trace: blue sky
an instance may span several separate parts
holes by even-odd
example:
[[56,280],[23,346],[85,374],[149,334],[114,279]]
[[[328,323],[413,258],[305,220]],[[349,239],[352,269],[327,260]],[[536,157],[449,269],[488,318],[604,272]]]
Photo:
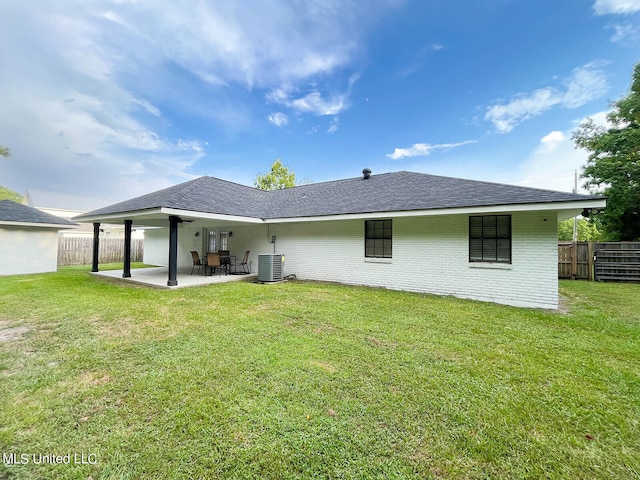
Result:
[[303,181],[315,182],[359,176],[365,166],[377,173],[405,170],[571,191],[574,171],[584,164],[587,153],[574,150],[570,134],[587,115],[602,123],[611,102],[628,93],[633,66],[640,61],[640,0],[482,0],[379,0],[375,1],[291,0],[200,1],[70,0],[64,2],[4,0],[0,5],[0,144],[10,147],[12,156],[1,160],[0,183],[21,193],[31,189],[96,196],[116,202],[206,174],[249,185],[279,157]]

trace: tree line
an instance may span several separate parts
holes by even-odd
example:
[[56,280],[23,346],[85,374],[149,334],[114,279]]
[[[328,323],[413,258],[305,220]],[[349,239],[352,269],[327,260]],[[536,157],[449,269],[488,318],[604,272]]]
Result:
[[589,152],[588,160],[581,175],[585,180],[585,187],[596,193],[602,194],[608,197],[606,209],[589,221],[593,223],[602,234],[603,240],[616,241],[631,241],[640,240],[640,63],[634,67],[631,87],[628,95],[613,103],[611,112],[607,116],[608,126],[598,126],[590,119],[581,124],[572,137],[577,148],[582,148]]

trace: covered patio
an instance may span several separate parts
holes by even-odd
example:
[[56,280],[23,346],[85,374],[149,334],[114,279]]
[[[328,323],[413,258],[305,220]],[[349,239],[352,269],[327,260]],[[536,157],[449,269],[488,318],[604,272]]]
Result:
[[195,271],[191,276],[191,268],[178,268],[177,273],[177,285],[167,285],[168,267],[131,268],[129,277],[123,275],[124,270],[112,270],[92,272],[92,275],[122,282],[155,288],[172,289],[187,287],[201,286],[240,281],[257,281],[257,274],[239,275],[232,275],[218,274],[205,276],[201,271],[198,275]]
[[[228,245],[222,243],[222,233],[228,239],[236,227],[264,225],[261,214],[266,192],[210,177],[202,177],[195,180],[100,209],[77,217],[82,222],[93,223],[94,242],[93,247],[92,273],[132,281],[153,286],[174,287],[239,280],[248,275],[232,276],[225,280],[218,278],[190,275],[191,268],[190,251],[198,251],[202,259],[208,252],[229,250]],[[100,229],[102,223],[124,224],[124,259],[122,271],[99,272]],[[141,272],[131,268],[131,234],[133,229],[145,229],[145,263],[155,265],[163,265],[162,269]],[[250,238],[240,239],[236,235],[230,256],[239,259],[248,249],[245,244]],[[217,235],[218,241],[208,242],[211,234]],[[153,236],[153,242],[148,241],[148,236]],[[188,262],[189,270],[184,272]],[[247,271],[252,271],[249,264]]]

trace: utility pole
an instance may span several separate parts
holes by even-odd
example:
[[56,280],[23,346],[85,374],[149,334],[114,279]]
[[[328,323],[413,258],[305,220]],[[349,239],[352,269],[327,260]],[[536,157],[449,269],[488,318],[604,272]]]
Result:
[[[574,217],[573,234],[573,242],[577,242],[577,232],[578,216]],[[577,195],[577,187],[578,177],[577,170],[574,170],[574,186],[573,193]]]

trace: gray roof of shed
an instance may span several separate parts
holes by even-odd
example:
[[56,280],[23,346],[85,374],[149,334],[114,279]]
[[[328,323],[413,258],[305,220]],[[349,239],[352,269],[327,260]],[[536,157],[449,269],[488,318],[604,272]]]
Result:
[[106,215],[164,207],[197,212],[233,215],[265,219],[288,218],[382,212],[425,210],[518,204],[549,203],[593,200],[603,200],[601,196],[585,195],[510,185],[401,171],[392,173],[373,175],[368,179],[361,177],[304,185],[275,191],[266,191],[206,176],[171,187],[87,213],[86,216]]
[[76,226],[77,224],[71,221],[52,215],[43,212],[37,209],[8,200],[0,200],[0,223],[6,222],[32,224],[46,224],[65,227],[70,226]]

